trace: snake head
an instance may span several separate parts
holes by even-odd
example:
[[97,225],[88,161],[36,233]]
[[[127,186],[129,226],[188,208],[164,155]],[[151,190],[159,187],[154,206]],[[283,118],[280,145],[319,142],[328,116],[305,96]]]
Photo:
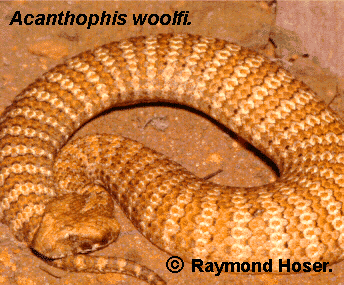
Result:
[[50,259],[60,258],[69,255],[91,252],[104,247],[116,240],[120,231],[120,227],[113,214],[113,202],[111,197],[102,187],[93,185],[88,187],[87,191],[81,191],[85,194],[80,195],[76,193],[65,194],[52,201],[48,204],[40,226],[36,233],[30,246],[33,251]]

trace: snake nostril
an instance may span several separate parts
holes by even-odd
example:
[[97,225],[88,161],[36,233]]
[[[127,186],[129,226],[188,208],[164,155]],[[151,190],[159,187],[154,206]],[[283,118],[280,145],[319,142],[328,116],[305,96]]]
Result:
[[81,251],[91,251],[93,247],[92,245],[94,244],[90,242],[84,242],[80,244],[79,247]]

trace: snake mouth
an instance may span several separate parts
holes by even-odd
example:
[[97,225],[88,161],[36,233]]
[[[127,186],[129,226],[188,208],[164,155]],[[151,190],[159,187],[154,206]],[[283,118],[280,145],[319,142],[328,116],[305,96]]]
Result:
[[46,262],[51,262],[55,260],[57,258],[48,257],[42,254],[33,248],[31,246],[30,249],[34,255],[35,255]]

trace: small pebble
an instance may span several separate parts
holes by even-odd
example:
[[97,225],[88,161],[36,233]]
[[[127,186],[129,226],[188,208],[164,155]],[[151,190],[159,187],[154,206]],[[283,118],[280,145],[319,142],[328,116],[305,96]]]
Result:
[[33,54],[41,56],[50,58],[56,60],[60,59],[67,56],[69,52],[67,45],[61,42],[54,40],[45,40],[43,41],[35,42],[28,47],[29,52]]

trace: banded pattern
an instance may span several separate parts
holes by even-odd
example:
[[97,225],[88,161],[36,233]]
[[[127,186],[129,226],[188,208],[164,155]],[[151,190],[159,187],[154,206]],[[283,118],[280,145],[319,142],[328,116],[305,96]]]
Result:
[[[102,248],[117,238],[119,227],[112,214],[113,198],[140,232],[160,248],[187,261],[196,258],[213,261],[264,262],[273,258],[273,272],[278,273],[278,259],[302,262],[338,262],[344,258],[344,217],[343,213],[344,159],[344,128],[339,119],[306,85],[292,77],[288,72],[259,54],[226,41],[190,35],[166,35],[133,38],[112,43],[81,54],[56,67],[21,92],[0,118],[0,221],[8,225],[18,240],[24,241],[50,264],[69,270],[95,272],[118,272],[135,276],[153,284],[164,284],[163,280],[148,269],[125,260],[77,255]],[[136,142],[115,136],[89,136],[70,144],[59,153],[72,134],[87,121],[110,107],[151,101],[176,103],[189,106],[208,114],[241,136],[272,159],[278,165],[281,175],[274,183],[248,189],[223,186],[199,179],[174,162]]]

